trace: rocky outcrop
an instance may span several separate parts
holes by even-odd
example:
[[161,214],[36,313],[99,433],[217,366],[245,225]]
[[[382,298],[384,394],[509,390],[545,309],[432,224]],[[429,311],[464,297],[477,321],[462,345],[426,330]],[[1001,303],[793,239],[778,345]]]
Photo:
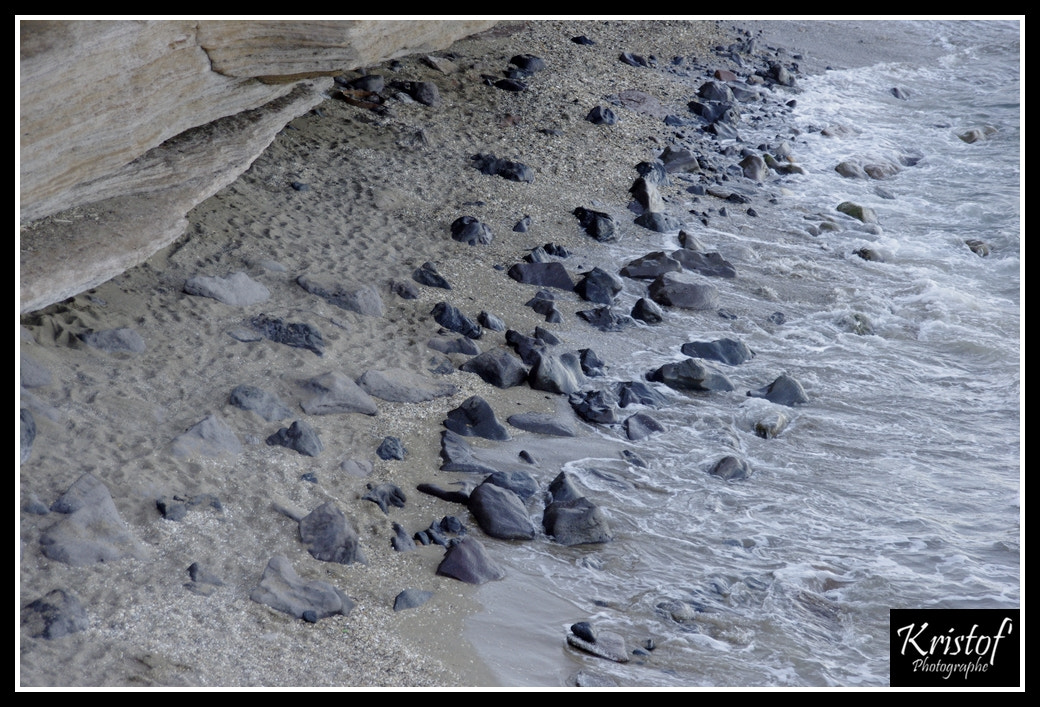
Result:
[[269,20],[54,21],[36,20],[20,22],[20,126],[21,312],[33,311],[99,284],[143,260],[182,235],[187,211],[234,180],[261,154],[281,128],[322,101],[334,74],[407,54],[442,49],[458,39],[494,25],[490,20],[415,21],[395,20],[311,21]]

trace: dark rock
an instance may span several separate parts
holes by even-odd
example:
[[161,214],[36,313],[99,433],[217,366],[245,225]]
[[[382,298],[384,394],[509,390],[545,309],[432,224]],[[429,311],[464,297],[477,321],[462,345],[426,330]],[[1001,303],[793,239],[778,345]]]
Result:
[[663,407],[669,402],[667,397],[641,381],[624,381],[614,384],[614,390],[618,398],[620,407],[624,408],[635,404],[653,407]]
[[506,326],[502,319],[495,315],[482,310],[478,316],[478,323],[489,330],[498,332],[506,330]]
[[520,413],[511,416],[506,420],[510,425],[525,431],[554,436],[565,437],[575,437],[575,432],[571,426],[552,415],[537,413]]
[[579,358],[576,353],[568,352],[559,354],[543,352],[535,355],[535,360],[528,376],[528,383],[532,389],[561,394],[569,394],[577,392],[585,382]]
[[171,444],[171,451],[174,456],[185,459],[209,457],[233,456],[239,454],[242,450],[241,444],[234,432],[224,421],[213,415],[209,415],[173,440]]
[[525,284],[531,284],[546,287],[552,287],[568,291],[573,291],[575,286],[563,265],[556,261],[543,263],[517,263],[510,267],[507,273],[512,279]]
[[[546,290],[540,290],[532,299],[525,303],[525,306],[531,307],[534,311],[544,316],[547,322],[552,323],[557,323],[562,321],[562,315],[556,307],[553,295]],[[515,342],[510,341],[517,349],[525,363],[529,364],[533,361],[528,360],[527,356],[517,347]]]
[[662,322],[664,317],[663,312],[658,305],[651,300],[644,297],[639,299],[633,307],[631,314],[633,318],[643,321],[648,324],[656,324]]
[[413,608],[417,608],[427,602],[433,595],[432,591],[413,589],[402,590],[395,598],[393,608],[394,611],[400,611]]
[[631,261],[620,270],[621,275],[632,278],[655,278],[669,272],[678,272],[682,270],[682,265],[671,255],[658,251],[646,255]]
[[528,232],[532,223],[532,218],[528,215],[526,215],[513,226],[512,230],[513,232],[524,233]]
[[519,496],[511,490],[485,481],[473,490],[469,498],[469,509],[484,532],[491,537],[510,540],[528,540],[534,537],[535,529]]
[[804,390],[799,382],[787,375],[781,375],[770,384],[754,391],[748,391],[747,396],[763,398],[775,403],[790,406],[808,403],[809,400]]
[[518,454],[519,459],[524,462],[533,465],[537,465],[538,463],[534,456],[526,450],[521,450]]
[[699,363],[691,357],[680,362],[666,364],[651,372],[648,376],[650,380],[663,383],[676,390],[704,392],[730,391],[734,389],[732,383],[723,375]]
[[328,501],[317,508],[298,522],[301,541],[308,546],[308,550],[312,556],[321,561],[349,564],[356,562],[366,563],[361,547],[358,534],[334,502]]
[[416,269],[412,275],[412,279],[421,284],[426,286],[452,290],[451,286],[445,278],[439,274],[433,264],[429,262],[425,262],[421,267]]
[[847,201],[839,204],[836,208],[839,212],[843,213],[864,223],[870,223],[874,224],[878,223],[877,214],[870,208]]
[[697,272],[706,276],[728,278],[736,278],[736,269],[717,252],[701,252],[684,248],[675,251],[670,255],[681,264],[685,269]]
[[553,502],[565,503],[585,497],[574,483],[572,476],[566,472],[560,472],[549,485],[548,490],[551,498]]
[[264,337],[272,341],[293,347],[310,350],[320,357],[324,354],[325,345],[321,332],[311,325],[304,323],[287,323],[280,319],[266,315],[259,315],[250,320],[250,325]]
[[331,372],[308,380],[303,386],[316,394],[301,404],[303,411],[309,415],[319,415],[354,412],[375,416],[379,411],[373,399],[355,382],[340,372]]
[[387,461],[392,460],[404,460],[406,454],[406,450],[399,438],[391,436],[387,436],[383,440],[375,452],[379,458]]
[[345,310],[368,316],[382,317],[384,312],[384,306],[378,291],[370,285],[363,285],[350,287],[340,283],[322,283],[304,275],[297,277],[297,282],[303,289],[324,299],[330,303]]
[[969,239],[964,242],[972,252],[981,257],[985,257],[989,255],[991,250],[991,246],[983,241],[976,239]]
[[90,347],[109,353],[123,353],[134,354],[143,353],[146,347],[143,339],[135,330],[128,328],[118,328],[100,331],[88,330],[78,335],[79,339]]
[[619,55],[619,61],[620,61],[634,67],[647,67],[650,65],[643,56],[629,52],[625,52]]
[[390,81],[390,88],[396,91],[400,91],[406,94],[419,103],[432,107],[442,104],[437,86],[431,82],[407,81]]
[[461,365],[460,370],[477,374],[486,382],[500,388],[507,388],[522,384],[527,379],[528,371],[523,365],[504,348],[497,348],[478,355]]
[[169,500],[164,497],[156,500],[156,507],[165,520],[178,521],[182,520],[187,514],[188,507],[186,503],[175,500]]
[[493,239],[493,235],[489,227],[472,216],[461,216],[452,223],[450,228],[453,240],[465,243],[472,246],[478,244],[486,245],[491,243]]
[[368,491],[362,496],[362,500],[368,500],[377,504],[384,514],[388,514],[388,508],[391,506],[399,508],[403,508],[406,502],[406,498],[404,492],[394,484],[386,483],[373,486],[371,483],[367,485]]
[[505,78],[495,81],[493,85],[498,89],[513,92],[521,92],[527,90],[527,85],[523,82],[514,78]]
[[318,456],[324,447],[315,430],[302,420],[297,420],[288,428],[282,428],[267,438],[266,443],[270,446],[283,446],[307,456]]
[[682,223],[677,219],[663,212],[645,212],[637,217],[634,221],[635,224],[647,229],[657,232],[662,233],[677,231],[682,227]]
[[596,634],[597,638],[595,642],[586,641],[573,632],[567,635],[568,644],[572,646],[595,656],[621,663],[629,662],[628,650],[623,637],[616,633],[605,631],[601,631]]
[[245,385],[240,385],[231,391],[229,403],[241,409],[253,412],[269,422],[280,420],[290,417],[294,414],[278,397],[259,388]]
[[538,490],[537,482],[531,474],[525,471],[496,471],[485,479],[485,483],[492,484],[507,489],[517,495],[521,500],[526,501],[536,494]]
[[622,290],[624,285],[620,277],[596,267],[591,271],[584,273],[575,287],[575,291],[585,300],[606,305],[612,304],[615,298]]
[[701,85],[697,91],[697,95],[706,100],[713,101],[732,102],[734,98],[732,91],[726,83],[719,81],[708,81]]
[[601,509],[586,498],[582,497],[568,501],[554,501],[545,508],[542,521],[546,534],[552,536],[557,543],[567,546],[606,543],[614,538],[605,515]]
[[666,172],[670,174],[694,171],[700,171],[700,163],[696,155],[688,149],[668,146],[662,152],[658,159],[664,166]]
[[561,340],[552,332],[540,326],[536,326],[534,332],[534,338],[549,346],[554,346],[560,344]]
[[395,535],[391,539],[391,544],[394,550],[398,552],[405,552],[413,550],[416,546],[414,541],[402,525],[396,522],[391,525]]
[[[433,496],[452,503],[456,503],[467,505],[470,493],[475,486],[472,482],[455,482],[455,485],[461,486],[460,490],[449,490],[443,489],[435,484],[425,483],[417,485],[417,490],[427,495]],[[494,470],[489,467],[483,467],[482,473],[494,473]]]
[[597,44],[595,42],[584,35],[579,35],[581,36],[572,37],[571,40],[573,42],[580,45],[587,45],[591,46]]
[[591,625],[587,622],[579,622],[574,624],[570,628],[572,633],[579,638],[590,643],[596,643],[596,634]]
[[782,413],[768,413],[754,422],[753,429],[756,435],[764,439],[771,439],[777,437],[786,427],[789,421],[786,415]]
[[458,353],[472,356],[480,354],[480,350],[471,339],[464,337],[449,338],[445,337],[438,337],[427,342],[428,347],[445,354],[454,354]]
[[486,582],[502,579],[505,575],[505,571],[491,559],[483,545],[476,538],[467,537],[460,540],[448,548],[444,558],[436,570],[437,575],[450,577],[471,584],[482,584]]
[[670,184],[667,171],[663,162],[656,160],[651,162],[647,161],[641,162],[635,167],[641,178],[645,180],[648,185],[658,186],[665,186]]
[[385,80],[383,76],[374,74],[370,74],[345,82],[346,86],[359,90],[374,93],[381,93],[385,87]]
[[480,339],[483,333],[481,327],[464,315],[454,306],[442,301],[436,304],[431,313],[438,324],[445,328],[473,339]]
[[193,562],[188,568],[188,572],[192,583],[209,585],[215,587],[224,586],[224,582],[214,573],[205,568],[199,562]]
[[282,556],[274,556],[270,560],[263,573],[260,583],[250,594],[250,599],[302,619],[306,613],[310,613],[309,618],[314,621],[337,614],[348,615],[356,604],[340,590],[328,583],[316,580],[307,581],[302,579],[293,569],[288,560]]
[[187,294],[208,297],[233,306],[249,306],[266,301],[270,296],[270,291],[263,285],[253,280],[243,272],[237,272],[224,278],[200,276],[190,278],[185,282],[184,290]]
[[778,325],[783,325],[787,321],[786,315],[782,312],[778,311],[769,315],[768,320],[772,323]]
[[592,377],[596,377],[604,375],[605,362],[591,349],[582,349],[578,351],[581,362],[582,370],[586,376]]
[[599,391],[588,391],[576,393],[569,396],[568,400],[577,415],[588,422],[603,424],[612,424],[617,422],[616,406],[618,402],[616,396],[610,391],[603,390]]
[[750,477],[751,471],[745,460],[732,456],[726,456],[714,464],[709,473],[725,480],[742,480]]
[[581,318],[602,331],[620,331],[629,326],[633,325],[634,321],[628,315],[617,313],[608,306],[604,306],[591,310],[582,310],[575,313]]
[[508,62],[523,71],[532,74],[545,69],[546,67],[544,60],[537,56],[530,54],[520,54],[512,57]]
[[34,638],[43,638],[49,640],[57,639],[76,632],[86,630],[90,624],[86,611],[77,597],[61,589],[56,589],[28,604],[23,610],[21,616],[21,623],[25,628],[25,633]]
[[732,339],[725,338],[709,342],[689,342],[682,345],[681,352],[686,356],[717,361],[733,366],[739,365],[752,358],[755,354],[742,342]]
[[572,212],[578,219],[581,226],[588,235],[601,242],[613,241],[618,237],[619,229],[616,221],[609,214],[578,207]]
[[26,408],[20,408],[20,463],[24,464],[30,459],[32,447],[36,436],[36,427],[34,418],[30,410]]
[[625,420],[623,424],[626,434],[629,440],[636,441],[647,438],[657,433],[665,431],[663,426],[652,417],[644,413],[636,413]]
[[509,436],[507,431],[496,418],[489,404],[481,397],[474,395],[469,398],[458,407],[448,412],[444,425],[451,431],[464,436],[477,436],[493,440],[508,440]]
[[658,276],[649,287],[649,293],[652,299],[659,304],[694,310],[707,310],[716,308],[718,303],[718,291],[713,285],[700,282],[695,275],[684,273],[674,273],[670,272]]
[[597,125],[613,125],[617,123],[617,115],[608,107],[596,106],[586,115],[586,120]]
[[854,254],[867,261],[880,262],[884,262],[884,258],[876,250],[864,247],[854,251]]
[[500,158],[487,154],[478,154],[471,157],[473,162],[472,166],[487,175],[500,176],[508,180],[529,183],[534,182],[534,174],[532,169],[526,165]]
[[403,299],[410,300],[414,300],[418,298],[419,292],[413,283],[405,281],[399,281],[395,280],[390,283],[391,291],[399,296]]

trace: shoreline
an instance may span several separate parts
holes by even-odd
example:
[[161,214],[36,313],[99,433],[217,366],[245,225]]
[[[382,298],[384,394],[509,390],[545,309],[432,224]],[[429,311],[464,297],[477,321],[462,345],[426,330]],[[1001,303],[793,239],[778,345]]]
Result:
[[[467,356],[436,353],[425,344],[438,333],[429,311],[439,300],[452,302],[472,318],[487,310],[524,335],[545,325],[575,349],[591,345],[609,364],[609,336],[586,330],[575,314],[591,304],[569,293],[556,298],[565,324],[555,328],[524,304],[539,288],[510,281],[505,271],[536,246],[552,241],[573,251],[563,262],[571,276],[617,262],[579,229],[571,211],[579,205],[625,215],[636,164],[663,150],[669,137],[660,116],[621,105],[616,126],[593,126],[584,119],[589,108],[633,86],[665,100],[669,113],[683,108],[690,96],[673,94],[680,81],[663,70],[671,56],[697,57],[695,67],[741,70],[712,49],[733,40],[726,22],[511,21],[439,53],[455,66],[448,74],[407,56],[396,71],[374,68],[389,78],[434,82],[442,100],[436,107],[388,99],[383,113],[332,99],[292,122],[243,176],[190,213],[188,233],[144,264],[72,300],[23,317],[22,354],[50,373],[50,383],[22,392],[22,406],[34,411],[38,435],[20,476],[21,607],[56,587],[74,590],[87,611],[89,628],[54,641],[21,635],[21,686],[409,686],[496,685],[494,674],[474,651],[458,650],[467,616],[478,610],[479,589],[434,574],[443,552],[434,546],[397,554],[388,546],[393,521],[414,532],[449,513],[467,519],[465,508],[416,492],[416,483],[450,483],[456,476],[438,470],[443,416],[473,394],[487,399],[501,422],[516,411],[549,413],[577,421],[560,396],[521,386],[502,390],[457,369]],[[41,556],[40,541],[59,515],[29,512],[27,505],[49,506],[86,470],[104,482],[124,523],[152,556],[76,568]],[[420,403],[377,402],[378,414],[300,415],[305,381],[336,370],[355,380],[367,371],[391,368],[421,373],[429,383],[448,379],[457,392]],[[265,563],[282,553],[303,577],[337,585],[358,604],[351,613],[310,624],[250,600]],[[321,563],[306,554],[295,525],[272,504],[308,512],[328,499],[337,503],[357,527],[368,565]],[[215,458],[175,458],[170,442],[210,413],[229,423],[243,445],[240,454]],[[310,323],[324,334],[324,355],[267,341],[235,339],[243,324],[261,314]],[[300,275],[375,285],[386,310],[381,317],[348,312],[306,292],[296,282]],[[187,278],[244,272],[271,291],[269,301],[238,307],[183,292]],[[471,439],[478,452],[506,467],[519,445],[540,459],[543,486],[574,449],[509,428],[514,441],[499,447]],[[294,416],[274,424],[227,404],[227,392],[241,383],[268,388],[294,409]],[[551,69],[532,75],[528,90],[514,95],[483,84],[480,76],[499,75],[520,51],[545,58]],[[263,442],[267,436],[298,417],[314,424],[326,448],[313,459]],[[132,327],[147,344],[139,353],[103,353],[81,344],[80,333]],[[478,152],[531,164],[537,174],[529,185],[482,174],[466,162]],[[157,516],[156,498],[209,495],[219,497],[223,511],[194,510],[178,523]],[[428,261],[453,285],[450,291],[417,285],[416,299],[402,299],[392,286]],[[492,243],[470,246],[450,240],[450,224],[467,214],[491,225]],[[406,507],[385,513],[363,498],[368,484],[393,483],[407,495]],[[224,582],[204,598],[184,588],[192,561],[205,562]],[[394,613],[393,598],[404,587],[428,589],[435,597],[418,609]],[[404,461],[381,460],[373,453],[381,439],[397,435],[409,452]],[[648,251],[659,235],[626,224],[627,245]],[[628,66],[617,61],[618,51],[658,56],[658,68]],[[354,459],[373,463],[369,476],[352,476],[341,464]],[[483,352],[505,344],[503,333],[489,332],[477,342]],[[586,32],[599,42],[593,54],[566,39]],[[682,205],[679,183],[664,195],[670,211]],[[770,221],[769,205],[754,203],[759,227]],[[526,234],[510,230],[525,215],[534,222]],[[508,552],[508,541],[486,540],[492,552]],[[581,443],[605,444],[586,431]],[[317,483],[299,480],[302,473],[314,473]]]

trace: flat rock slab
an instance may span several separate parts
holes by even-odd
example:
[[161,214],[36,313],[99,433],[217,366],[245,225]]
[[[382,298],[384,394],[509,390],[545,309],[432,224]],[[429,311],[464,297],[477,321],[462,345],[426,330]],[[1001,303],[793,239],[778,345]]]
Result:
[[243,272],[237,272],[226,277],[220,277],[198,276],[190,278],[185,282],[184,291],[191,295],[208,297],[232,306],[248,306],[261,303],[270,298],[270,292],[264,285],[253,280]]
[[625,663],[629,661],[628,651],[623,637],[618,634],[607,631],[598,631],[594,643],[582,639],[572,633],[568,634],[567,639],[568,644],[572,646],[595,656],[621,663]]
[[574,437],[576,433],[570,425],[550,414],[532,413],[521,413],[510,416],[506,421],[512,426],[525,431],[560,437]]
[[473,455],[472,448],[459,434],[451,430],[446,430],[442,433],[441,450],[441,455],[443,462],[440,468],[443,471],[454,471],[458,472],[490,474],[497,470],[477,460]]
[[439,397],[454,395],[458,389],[455,385],[448,383],[436,383],[419,374],[400,368],[383,370],[369,369],[356,381],[361,389],[370,395],[389,402],[416,403],[432,400]]
[[339,372],[331,372],[311,379],[304,384],[307,389],[315,392],[314,396],[300,405],[308,415],[321,415],[354,412],[370,415],[377,415],[378,409],[373,399],[349,377]]
[[684,343],[681,348],[681,352],[686,356],[717,361],[733,366],[741,364],[752,358],[754,354],[742,341],[726,338],[708,342],[697,341]]
[[335,306],[367,316],[382,317],[384,310],[384,306],[378,291],[370,285],[351,285],[342,283],[322,282],[302,274],[297,278],[297,282],[303,289],[324,299]]
[[173,440],[171,450],[174,456],[185,459],[205,457],[210,458],[239,455],[242,450],[241,444],[231,427],[221,419],[213,415],[209,415]]
[[299,618],[315,621],[337,614],[348,615],[356,604],[340,590],[329,583],[317,580],[304,580],[293,569],[288,559],[282,556],[274,556],[270,560],[263,573],[260,583],[249,595],[252,600],[266,605]]

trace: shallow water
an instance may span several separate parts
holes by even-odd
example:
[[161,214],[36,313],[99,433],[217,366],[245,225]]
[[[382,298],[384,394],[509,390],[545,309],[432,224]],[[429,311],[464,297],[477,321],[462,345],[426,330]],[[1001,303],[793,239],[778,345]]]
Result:
[[[759,191],[778,199],[767,228],[715,217],[696,236],[737,265],[738,279],[718,282],[721,307],[737,315],[732,321],[707,313],[670,313],[664,324],[608,336],[585,327],[572,332],[610,363],[609,380],[637,380],[653,367],[682,358],[678,348],[686,341],[738,337],[757,353],[740,367],[717,366],[735,383],[732,393],[692,396],[673,394],[671,406],[649,411],[667,431],[634,447],[650,463],[646,469],[625,464],[612,454],[573,461],[564,466],[609,514],[618,538],[599,548],[563,548],[547,543],[518,544],[502,556],[510,576],[480,590],[487,613],[474,618],[467,634],[505,685],[559,685],[578,669],[607,676],[621,686],[880,686],[888,684],[888,611],[892,608],[1016,607],[1020,605],[1020,508],[1021,155],[1019,26],[1016,22],[916,22],[907,29],[926,43],[925,62],[901,61],[800,77],[797,104],[786,117],[741,125],[744,146],[787,142],[807,173],[765,183]],[[623,666],[579,654],[564,645],[568,626],[583,619],[624,636],[631,651],[652,639],[656,649]],[[811,402],[792,409],[744,396],[783,373],[800,380]],[[842,178],[833,169],[839,161],[855,158],[898,160],[901,155],[917,161],[884,180]],[[747,482],[722,482],[706,471],[727,453],[745,458],[755,473]],[[834,210],[844,200],[874,208],[881,228],[868,229]],[[780,412],[790,423],[777,439],[761,439],[752,432],[755,420]],[[645,242],[613,245],[610,256],[617,265],[648,251]],[[957,133],[986,125],[997,129],[985,140],[969,145]],[[640,294],[631,281],[617,306],[626,311]],[[990,255],[979,258],[964,242],[975,238],[990,245]],[[840,229],[811,235],[809,227],[828,218]],[[659,248],[678,248],[675,234],[661,235]],[[853,252],[872,248],[883,261],[866,261]],[[825,137],[821,127],[844,126],[841,137]],[[855,333],[855,322],[868,322],[873,333]],[[787,320],[778,326],[767,318],[778,310]],[[903,89],[909,100],[893,97],[892,87]]]

